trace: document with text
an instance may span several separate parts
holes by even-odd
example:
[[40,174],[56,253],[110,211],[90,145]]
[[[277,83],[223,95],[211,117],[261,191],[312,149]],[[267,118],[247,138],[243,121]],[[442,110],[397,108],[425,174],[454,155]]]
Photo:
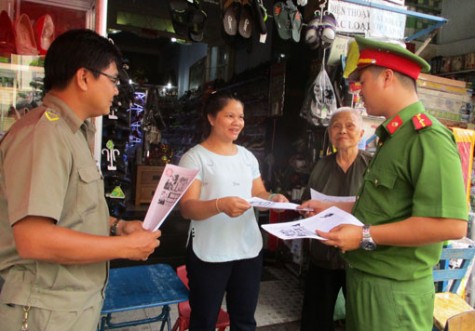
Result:
[[151,202],[144,219],[143,226],[146,229],[155,231],[159,228],[173,208],[191,184],[198,174],[198,170],[194,169],[189,169],[170,164],[167,164],[163,172],[154,194]]
[[288,202],[275,202],[268,200],[262,199],[257,197],[253,197],[249,199],[246,200],[254,207],[261,208],[273,209],[286,210],[307,211],[311,211],[314,209],[308,208],[304,208],[298,209],[296,208],[300,205],[299,204]]
[[363,223],[352,215],[337,207],[331,207],[311,217],[288,222],[260,225],[264,230],[281,239],[286,240],[304,238],[311,238],[321,240],[327,240],[317,235],[315,231],[319,230],[327,232],[336,226],[343,224],[351,224],[359,226],[363,226]]

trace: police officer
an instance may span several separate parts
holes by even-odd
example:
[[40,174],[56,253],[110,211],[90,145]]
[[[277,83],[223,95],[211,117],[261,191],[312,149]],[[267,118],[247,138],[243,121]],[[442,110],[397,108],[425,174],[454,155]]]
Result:
[[[349,78],[361,82],[361,95],[369,115],[383,116],[387,119],[375,130],[379,140],[378,149],[364,176],[364,182],[355,203],[344,203],[337,206],[351,212],[366,225],[362,227],[347,225],[337,226],[329,232],[316,232],[327,240],[322,243],[340,248],[349,266],[347,270],[347,329],[354,331],[380,330],[403,331],[426,331],[432,329],[434,297],[434,286],[432,278],[432,269],[439,259],[443,241],[462,238],[466,233],[468,213],[461,164],[455,141],[451,132],[436,119],[426,112],[417,95],[416,82],[421,70],[426,72],[431,68],[426,61],[397,44],[356,37],[359,53],[356,69],[351,74]],[[321,210],[327,208],[330,204],[317,201],[304,202],[302,207],[312,207]]]

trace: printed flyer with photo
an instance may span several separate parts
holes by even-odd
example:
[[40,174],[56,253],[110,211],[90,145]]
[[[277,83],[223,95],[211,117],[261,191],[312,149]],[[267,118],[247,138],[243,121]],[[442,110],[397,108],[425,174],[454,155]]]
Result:
[[348,213],[337,207],[331,207],[311,217],[289,222],[260,225],[264,230],[277,237],[284,240],[307,238],[322,240],[327,240],[321,237],[316,234],[316,230],[328,232],[333,228],[341,224],[351,224],[359,226],[363,226],[363,223],[349,213]]
[[163,172],[143,222],[143,227],[146,229],[155,231],[159,228],[173,208],[196,177],[198,170],[194,169],[189,169],[170,164],[167,164]]

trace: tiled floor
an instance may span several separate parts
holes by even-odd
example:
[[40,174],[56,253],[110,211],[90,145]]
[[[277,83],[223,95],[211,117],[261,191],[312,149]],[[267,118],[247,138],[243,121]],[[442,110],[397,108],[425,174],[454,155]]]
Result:
[[[258,330],[263,331],[295,331],[299,330],[299,323],[303,293],[302,282],[284,266],[266,266],[260,291],[258,306],[256,312],[256,318]],[[154,308],[112,314],[112,321],[117,322],[148,318],[158,315],[161,310]],[[120,331],[155,331],[160,329],[160,323],[153,323],[137,326],[114,329]],[[177,317],[177,305],[171,306],[171,319],[173,324]]]

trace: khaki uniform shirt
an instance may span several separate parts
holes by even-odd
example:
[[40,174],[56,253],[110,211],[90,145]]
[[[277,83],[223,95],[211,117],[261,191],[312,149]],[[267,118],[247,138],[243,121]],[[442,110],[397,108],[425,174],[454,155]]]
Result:
[[0,297],[1,302],[10,304],[25,305],[54,310],[68,310],[83,309],[93,305],[102,300],[102,293],[107,277],[107,262],[79,265],[63,265],[34,260],[25,260],[18,255],[13,238],[12,227],[15,223],[29,215],[47,217],[56,221],[56,225],[92,235],[108,235],[108,210],[104,195],[103,180],[90,149],[94,133],[94,129],[88,121],[82,122],[64,102],[50,95],[46,95],[41,106],[33,110],[13,125],[0,144],[0,275],[6,280]]

